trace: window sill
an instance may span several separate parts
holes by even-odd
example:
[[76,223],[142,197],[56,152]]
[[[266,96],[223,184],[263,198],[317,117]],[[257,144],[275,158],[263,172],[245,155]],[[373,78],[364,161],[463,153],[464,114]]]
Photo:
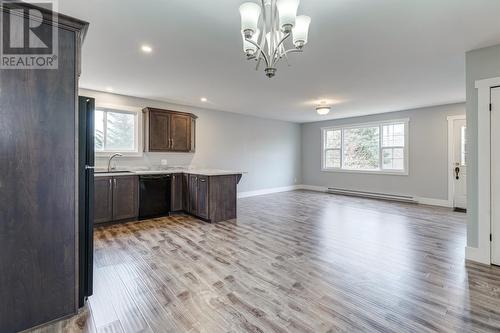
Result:
[[95,152],[95,157],[98,158],[108,158],[112,155],[116,153],[119,153],[123,155],[122,157],[143,157],[144,153],[142,151],[140,152],[122,152],[116,151],[118,152]]
[[382,175],[387,175],[404,176],[408,176],[409,174],[407,170],[401,171],[379,170],[360,170],[340,169],[326,168],[322,168],[321,171],[324,172],[345,173],[369,174]]

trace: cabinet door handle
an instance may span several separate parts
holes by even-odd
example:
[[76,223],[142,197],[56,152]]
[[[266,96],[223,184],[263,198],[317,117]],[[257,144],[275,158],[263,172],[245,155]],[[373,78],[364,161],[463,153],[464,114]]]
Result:
[[114,181],[114,187],[116,188],[117,187],[117,183],[116,179],[112,180]]
[[112,179],[109,179],[109,188],[111,192],[112,186]]
[[200,179],[201,182],[206,182],[206,179]]

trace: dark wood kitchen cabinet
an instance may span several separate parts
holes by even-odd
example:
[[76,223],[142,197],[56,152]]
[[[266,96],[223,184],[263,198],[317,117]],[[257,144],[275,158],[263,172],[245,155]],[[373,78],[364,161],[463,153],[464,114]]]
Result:
[[236,218],[237,214],[237,184],[241,178],[241,174],[229,175],[217,175],[213,176],[197,175],[191,174],[189,177],[189,188],[188,192],[189,202],[187,212],[209,222],[217,222]]
[[198,210],[198,175],[189,175],[189,183],[188,187],[189,191],[189,197],[188,212],[192,214],[197,216]]
[[237,218],[237,185],[242,175],[240,174],[235,175],[222,175],[209,177],[209,190],[208,195],[210,199],[209,204],[209,220],[212,222],[217,222]]
[[195,121],[197,117],[194,114],[148,107],[143,109],[144,119],[144,150],[148,152],[190,152],[194,151],[195,145]]
[[209,195],[208,191],[209,187],[209,182],[208,184],[209,177],[205,176],[198,176],[197,193],[197,216],[204,219],[209,219]]
[[137,176],[118,176],[113,178],[113,220],[118,221],[118,220],[133,219],[138,217],[139,207],[139,181]]
[[160,111],[154,111],[154,110],[149,113],[148,121],[149,127],[148,134],[149,132],[149,140],[145,141],[146,143],[149,142],[149,151],[156,152],[169,151],[170,147],[170,114]]
[[112,185],[113,177],[94,177],[94,223],[102,223],[111,221],[113,218],[113,196]]
[[190,211],[189,206],[190,208],[189,183],[189,174],[182,174],[183,189],[184,189],[183,195],[183,199],[182,206],[183,204],[183,209],[185,212],[189,212]]
[[[0,332],[18,332],[77,313],[78,307],[78,202],[77,173],[79,157],[75,143],[78,137],[78,78],[80,71],[80,52],[88,23],[22,2],[1,1],[0,14],[5,19],[10,18],[10,36],[26,36],[34,23],[39,36],[44,42],[49,33],[57,38],[55,53],[57,64],[57,68],[12,67],[0,69],[0,132],[2,136],[0,143],[0,254]],[[8,33],[3,35],[5,49],[9,39]],[[26,54],[19,54],[21,60]],[[36,57],[39,61],[46,58]]]
[[139,181],[137,176],[117,176],[113,177],[95,177],[94,182],[94,223],[98,224],[112,221],[116,221],[134,219],[138,218],[139,202]]
[[182,114],[171,114],[170,119],[170,127],[171,145],[170,150],[176,152],[187,152],[191,150],[190,145],[191,147],[191,116]]
[[184,181],[184,175],[181,173],[177,174],[172,174],[171,189],[171,212],[182,211],[184,208],[184,199],[186,191]]
[[[237,196],[237,184],[241,178],[242,174],[218,175],[206,175],[182,173],[171,173],[171,197],[170,209],[171,213],[180,212],[185,212],[212,223],[236,218]],[[96,224],[114,221],[123,221],[132,220],[138,218],[139,192],[139,177],[135,175],[131,176],[111,176],[95,177],[95,192],[94,215]]]

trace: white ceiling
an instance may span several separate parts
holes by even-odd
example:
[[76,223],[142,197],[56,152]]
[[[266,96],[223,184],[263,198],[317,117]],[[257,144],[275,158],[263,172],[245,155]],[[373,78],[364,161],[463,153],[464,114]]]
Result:
[[[115,93],[297,122],[304,122],[393,111],[465,100],[465,51],[500,43],[500,0],[302,0],[298,12],[312,17],[309,42],[304,53],[290,55],[291,68],[282,62],[274,79],[267,79],[262,71],[255,72],[254,63],[247,62],[242,52],[238,6],[245,0],[157,0],[141,1],[133,0],[59,0],[59,9],[63,13],[89,21],[90,27],[83,49],[83,73],[80,81],[81,87],[98,90],[111,86]],[[329,116],[318,116],[314,110],[314,103],[321,98],[335,103]],[[150,55],[143,54],[139,47],[144,43],[150,44],[154,50]],[[199,101],[205,95],[209,100],[206,104]]]

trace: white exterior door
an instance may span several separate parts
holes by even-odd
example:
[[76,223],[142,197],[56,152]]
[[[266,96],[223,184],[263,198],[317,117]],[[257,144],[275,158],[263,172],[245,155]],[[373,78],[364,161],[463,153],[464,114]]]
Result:
[[491,117],[491,232],[492,236],[491,251],[491,262],[496,265],[500,265],[500,87],[491,89],[491,102],[492,106]]
[[453,205],[456,210],[466,210],[467,206],[466,185],[467,169],[466,160],[467,156],[466,133],[466,119],[455,119],[453,122],[453,177],[454,184],[453,189]]

